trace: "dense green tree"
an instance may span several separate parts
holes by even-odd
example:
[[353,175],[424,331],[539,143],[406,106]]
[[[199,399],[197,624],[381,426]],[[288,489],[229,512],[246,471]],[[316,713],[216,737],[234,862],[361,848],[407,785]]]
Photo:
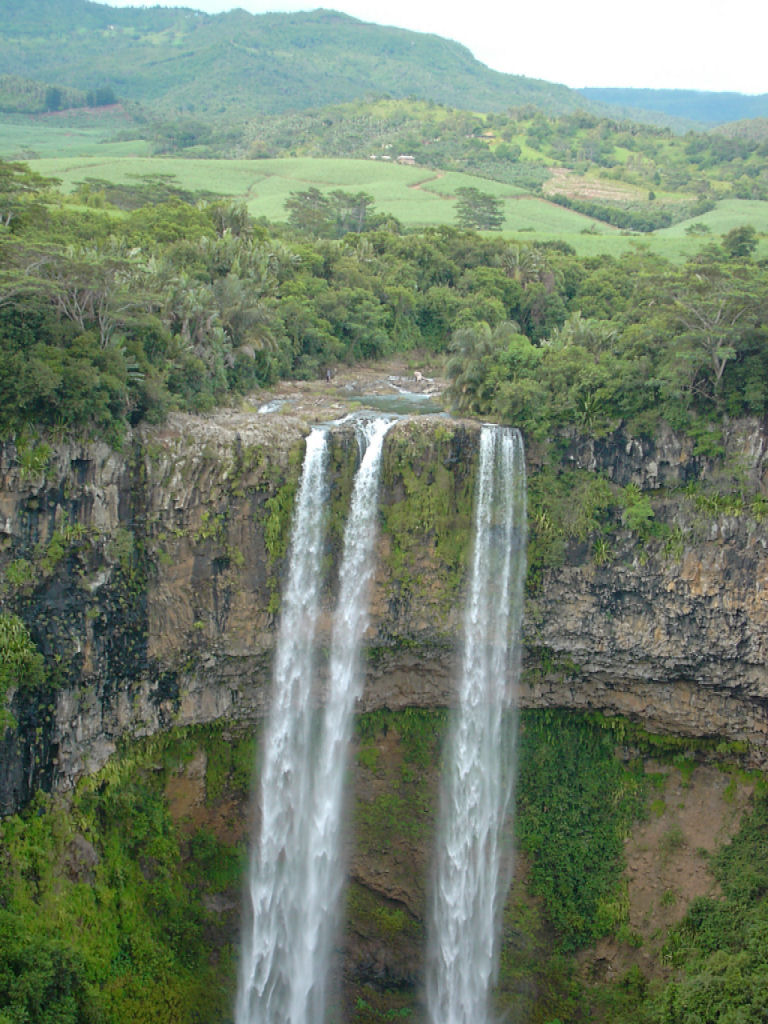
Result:
[[89,995],[84,976],[85,968],[82,958],[72,950],[67,939],[53,939],[25,931],[16,917],[5,909],[0,909],[0,1020],[6,1024],[95,1024],[100,1018]]
[[28,301],[35,296],[39,296],[45,293],[46,287],[41,277],[41,269],[50,257],[46,247],[31,245],[16,237],[8,235],[4,237],[0,235],[0,307],[11,304],[20,299]]
[[112,240],[108,245],[92,247],[73,247],[63,252],[51,250],[40,265],[39,274],[54,308],[83,332],[94,326],[98,331],[100,344],[104,348],[110,343],[118,329],[124,328],[136,316],[156,306],[157,298],[143,291],[141,254],[129,251],[123,244]]
[[0,226],[16,232],[26,225],[40,221],[45,215],[44,201],[57,183],[56,179],[46,178],[30,170],[26,164],[0,160]]
[[280,303],[279,310],[284,332],[289,344],[291,370],[297,377],[317,377],[321,375],[322,369],[338,362],[343,356],[343,344],[335,337],[330,321],[319,314],[316,304],[306,297],[297,294],[286,297]]
[[492,329],[487,322],[482,321],[457,329],[452,337],[446,369],[450,382],[449,395],[458,412],[474,414],[481,414],[489,408],[498,382],[496,374],[504,352],[512,336],[516,334],[515,325],[505,322]]
[[360,232],[365,230],[369,223],[373,208],[373,198],[364,192],[350,193],[340,190],[334,190],[328,194],[321,193],[319,189],[313,187],[302,192],[292,192],[284,205],[289,214],[288,221],[291,226],[301,232],[320,238],[340,238],[350,232]]
[[339,238],[350,232],[360,232],[364,231],[373,208],[373,198],[364,192],[348,193],[341,190],[335,190],[330,193],[331,204],[336,221],[335,230],[335,237]]
[[288,213],[288,223],[299,231],[317,237],[332,237],[334,229],[334,218],[331,201],[328,196],[322,193],[315,187],[301,192],[292,192],[284,205]]
[[748,258],[753,254],[758,244],[757,232],[750,224],[732,229],[723,236],[722,245],[728,255],[734,258]]
[[561,325],[557,326],[551,331],[547,340],[547,345],[552,349],[561,350],[569,346],[578,346],[596,355],[611,350],[617,339],[618,333],[618,326],[611,321],[585,318],[578,309],[568,317]]
[[540,341],[550,335],[563,321],[566,315],[566,307],[562,296],[555,288],[537,281],[526,288],[520,300],[519,319],[524,332],[535,341]]
[[587,261],[573,300],[576,309],[586,317],[606,320],[619,316],[626,306],[634,288],[635,280],[634,275],[622,260],[611,257],[601,257],[600,259]]
[[681,368],[690,391],[701,397],[715,397],[719,394],[722,380],[727,364],[738,357],[745,334],[758,325],[762,317],[763,295],[755,290],[755,281],[748,275],[725,267],[722,263],[709,259],[689,265],[680,275],[670,276],[666,286],[669,303],[669,319],[678,341],[670,362]]
[[62,91],[57,87],[51,86],[46,89],[45,98],[45,110],[51,112],[56,111],[60,109],[62,102]]
[[480,230],[501,230],[504,222],[503,200],[474,188],[463,187],[456,190],[457,199],[456,206],[457,223],[462,227]]
[[451,333],[461,311],[466,308],[466,304],[455,290],[445,285],[435,285],[418,294],[416,319],[419,331],[426,344],[434,351],[441,352],[447,348],[451,339]]

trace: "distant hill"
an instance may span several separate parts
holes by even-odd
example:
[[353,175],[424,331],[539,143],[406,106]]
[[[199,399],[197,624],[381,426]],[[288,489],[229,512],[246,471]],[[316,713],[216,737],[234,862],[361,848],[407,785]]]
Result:
[[768,94],[754,96],[728,92],[713,92],[689,90],[670,90],[603,88],[586,88],[580,90],[581,94],[591,101],[617,109],[630,116],[639,111],[660,113],[670,118],[682,119],[703,126],[710,126],[759,117],[768,117]]
[[477,61],[465,47],[437,36],[373,25],[339,13],[321,9],[305,13],[252,15],[240,10],[214,16],[183,8],[114,8],[81,0],[3,0],[3,17],[0,23],[0,72],[84,91],[110,87],[122,101],[137,101],[168,114],[234,118],[289,111],[377,96],[416,97],[463,109],[494,111],[531,104],[552,114],[585,108],[592,104],[575,90],[538,80],[496,72]]
[[714,133],[733,139],[752,140],[763,144],[768,143],[768,117],[757,117],[751,119],[728,123],[714,128]]

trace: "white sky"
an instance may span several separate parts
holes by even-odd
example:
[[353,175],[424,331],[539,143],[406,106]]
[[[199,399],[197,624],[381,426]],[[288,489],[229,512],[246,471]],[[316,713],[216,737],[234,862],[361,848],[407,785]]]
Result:
[[[564,84],[572,87],[601,86],[693,89],[768,94],[768,4],[763,0],[650,0],[633,4],[617,0],[518,0],[517,4],[498,0],[324,0],[309,3],[260,0],[153,0],[145,6],[184,6],[214,14],[237,7],[253,12],[310,10],[321,6],[342,11],[362,20],[432,33],[463,43],[480,61],[497,70]],[[111,6],[143,6],[135,0],[109,0]]]

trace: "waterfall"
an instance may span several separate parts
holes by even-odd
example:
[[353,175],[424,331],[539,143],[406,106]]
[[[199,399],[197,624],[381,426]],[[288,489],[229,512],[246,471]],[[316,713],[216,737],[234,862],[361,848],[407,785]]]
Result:
[[273,697],[263,743],[261,781],[261,825],[258,840],[253,842],[248,884],[251,918],[244,926],[235,1020],[239,1024],[288,1021],[293,975],[293,940],[300,920],[303,895],[303,852],[309,840],[308,829],[312,777],[307,770],[310,754],[312,681],[314,674],[315,635],[320,601],[322,551],[325,531],[327,443],[324,431],[313,430],[307,439],[304,463],[294,512],[289,573],[283,596],[275,659]]
[[259,842],[254,844],[249,881],[251,919],[244,931],[235,1024],[323,1024],[327,985],[344,871],[341,849],[343,784],[354,704],[362,685],[359,656],[362,637],[368,622],[367,599],[372,574],[381,452],[389,422],[378,419],[357,426],[362,458],[355,479],[345,534],[337,606],[334,614],[328,689],[317,730],[312,728],[315,631],[318,618],[326,499],[324,432],[315,429],[309,436],[294,517],[290,566],[277,644],[273,701],[266,732],[261,780],[262,818]]
[[384,437],[391,423],[381,419],[357,423],[359,443],[364,452],[355,480],[345,533],[337,604],[334,615],[328,690],[325,702],[314,774],[313,820],[304,894],[304,914],[298,948],[297,980],[301,979],[290,1024],[322,1024],[325,1016],[326,986],[344,876],[341,843],[344,779],[355,702],[361,692],[362,682],[359,660],[362,638],[368,623],[368,592],[375,565],[374,548],[377,519],[379,475]]
[[523,446],[519,432],[487,425],[481,432],[471,575],[464,614],[463,659],[457,706],[448,738],[429,931],[427,973],[427,1000],[429,1024],[486,1024],[489,1018],[489,996],[497,969],[500,913],[506,893],[509,870],[505,837],[513,780],[515,686],[519,670],[519,646],[525,565],[526,500]]

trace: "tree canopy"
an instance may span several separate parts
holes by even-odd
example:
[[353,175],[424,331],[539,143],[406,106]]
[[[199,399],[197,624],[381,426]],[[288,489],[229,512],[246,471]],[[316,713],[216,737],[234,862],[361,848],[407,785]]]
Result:
[[498,198],[474,188],[465,187],[455,190],[458,197],[456,204],[457,221],[461,227],[479,230],[500,230],[504,224],[503,202]]
[[697,255],[679,266],[645,252],[580,259],[566,244],[513,241],[458,227],[404,233],[395,221],[378,213],[368,194],[310,189],[289,196],[287,226],[254,223],[242,206],[182,192],[172,181],[150,180],[115,195],[123,209],[112,206],[101,189],[79,191],[72,201],[21,163],[0,164],[0,425],[6,434],[30,429],[72,430],[118,442],[128,424],[162,420],[171,408],[204,410],[283,377],[317,376],[335,362],[374,358],[414,348],[438,355],[448,353],[449,396],[459,410],[502,419],[542,438],[568,425],[603,433],[623,422],[638,430],[652,430],[661,418],[693,433],[727,415],[763,415],[768,407],[766,267],[754,258],[754,232],[748,224],[727,233],[718,244],[706,236]]

